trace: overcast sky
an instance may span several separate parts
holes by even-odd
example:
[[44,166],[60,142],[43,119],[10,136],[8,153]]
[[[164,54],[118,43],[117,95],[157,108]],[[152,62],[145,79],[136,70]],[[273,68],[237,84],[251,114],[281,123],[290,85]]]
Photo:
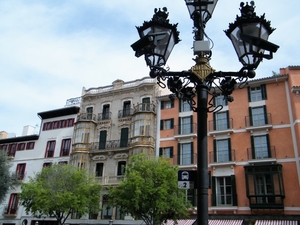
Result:
[[[67,99],[81,96],[82,86],[86,88],[111,85],[114,80],[119,79],[129,81],[148,76],[149,71],[143,58],[136,58],[130,45],[139,39],[135,26],[141,26],[144,21],[148,21],[152,18],[155,8],[167,7],[171,24],[177,23],[181,41],[174,49],[167,63],[172,71],[186,70],[194,65],[192,48],[193,42],[192,27],[193,23],[189,16],[184,0],[151,0],[147,1],[117,0],[30,0],[23,1],[2,0],[0,4],[0,120],[0,130],[21,135],[24,125],[40,126],[41,121],[36,113],[64,107]],[[277,0],[256,0],[256,12],[259,16],[265,13],[266,19],[271,21],[271,26],[276,29],[268,40],[280,46],[273,60],[263,60],[256,72],[258,78],[272,76],[272,71],[278,73],[280,68],[292,65],[300,65],[300,56],[299,45],[300,33],[299,29],[300,19],[299,9],[300,1],[296,0],[285,1]],[[218,71],[238,71],[241,67],[231,43],[224,32],[240,13],[239,9],[240,0],[219,0],[211,20],[207,23],[206,32],[214,43],[211,65]]]

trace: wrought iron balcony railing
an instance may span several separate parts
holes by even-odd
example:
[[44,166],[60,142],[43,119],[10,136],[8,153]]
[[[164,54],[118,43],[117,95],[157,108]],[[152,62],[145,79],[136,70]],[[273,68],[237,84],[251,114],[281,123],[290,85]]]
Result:
[[178,155],[174,155],[173,158],[173,164],[175,165],[184,166],[197,164],[197,154],[182,154]]
[[135,106],[134,105],[133,112],[133,113],[146,112],[151,112],[155,113],[156,111],[156,106],[154,104],[150,103],[141,103],[139,104]]
[[216,131],[221,131],[231,129],[233,129],[233,119],[231,118],[228,119],[216,120],[209,121],[208,124],[208,130],[209,132]]
[[235,150],[231,149],[230,150],[220,151],[216,151],[218,152],[213,151],[209,152],[209,163],[221,163],[232,162],[236,160],[236,155]]
[[174,134],[175,136],[184,135],[182,136],[194,134],[195,136],[197,133],[197,124],[195,123],[191,124],[183,124],[175,126],[174,127]]
[[95,142],[91,143],[90,148],[92,150],[98,150],[113,149],[126,148],[130,146],[130,144],[129,140],[109,140],[111,141],[101,142]]
[[248,160],[263,160],[267,159],[276,158],[276,150],[275,146],[270,146],[270,148],[264,147],[248,148],[247,151]]
[[98,179],[101,185],[116,185],[120,184],[123,178],[123,175],[120,175],[116,176],[110,176],[96,177],[96,179]]
[[109,120],[111,119],[111,114],[113,113],[110,112],[106,112],[108,113],[98,113],[98,121]]
[[77,117],[77,121],[96,121],[96,115],[92,113],[80,113]]
[[134,110],[132,109],[121,109],[123,110],[119,110],[118,113],[118,118],[123,118],[128,117],[132,115]]
[[245,119],[245,123],[246,127],[257,127],[261,126],[272,125],[272,117],[271,113],[268,113],[264,114],[259,114],[250,116],[246,116]]

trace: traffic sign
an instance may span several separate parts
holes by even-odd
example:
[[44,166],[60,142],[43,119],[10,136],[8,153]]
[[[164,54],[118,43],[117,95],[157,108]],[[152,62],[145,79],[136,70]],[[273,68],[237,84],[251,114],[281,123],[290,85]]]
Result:
[[193,170],[185,170],[181,171],[182,170],[178,171],[178,188],[187,189],[192,189],[196,188],[196,185],[197,171]]

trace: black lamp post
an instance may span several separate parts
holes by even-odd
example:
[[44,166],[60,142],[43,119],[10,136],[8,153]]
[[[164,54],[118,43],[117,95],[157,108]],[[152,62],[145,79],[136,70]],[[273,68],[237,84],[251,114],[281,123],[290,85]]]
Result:
[[[263,59],[272,59],[272,54],[280,47],[267,41],[268,37],[274,30],[270,25],[270,22],[265,20],[264,15],[260,17],[256,16],[254,10],[255,6],[253,1],[246,5],[242,2],[240,5],[241,16],[237,16],[234,23],[229,24],[229,29],[225,31],[226,35],[231,39],[239,59],[243,66],[238,72],[216,72],[209,64],[211,53],[210,45],[208,40],[204,40],[205,35],[205,26],[211,16],[218,0],[185,0],[187,6],[191,17],[194,23],[194,41],[193,46],[196,64],[190,70],[177,72],[168,71],[164,66],[175,44],[179,43],[179,33],[177,30],[177,24],[173,25],[169,23],[167,9],[163,7],[163,11],[155,9],[155,13],[152,19],[148,22],[144,22],[143,26],[137,28],[141,39],[131,45],[137,57],[144,55],[147,64],[150,68],[150,77],[157,78],[157,83],[163,88],[168,87],[173,94],[189,103],[194,111],[197,112],[197,123],[198,127],[197,132],[197,224],[208,225],[208,196],[209,180],[208,165],[207,142],[207,116],[208,112],[215,112],[223,106],[217,106],[214,108],[208,104],[208,92],[213,98],[217,96],[217,89],[229,102],[233,101],[231,94],[237,85],[245,86],[247,79],[255,77],[255,70]],[[197,96],[197,102],[193,101],[195,96]],[[264,53],[269,50],[269,54]],[[167,79],[167,85],[164,83]]]

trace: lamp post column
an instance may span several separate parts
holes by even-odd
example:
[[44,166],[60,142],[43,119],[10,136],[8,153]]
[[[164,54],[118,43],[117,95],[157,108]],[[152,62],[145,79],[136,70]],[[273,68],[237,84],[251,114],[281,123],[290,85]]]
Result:
[[198,178],[197,183],[197,225],[208,225],[208,193],[209,179],[208,175],[207,148],[207,106],[208,92],[208,88],[203,82],[199,82],[197,88],[197,126],[198,124],[197,131],[197,175]]

